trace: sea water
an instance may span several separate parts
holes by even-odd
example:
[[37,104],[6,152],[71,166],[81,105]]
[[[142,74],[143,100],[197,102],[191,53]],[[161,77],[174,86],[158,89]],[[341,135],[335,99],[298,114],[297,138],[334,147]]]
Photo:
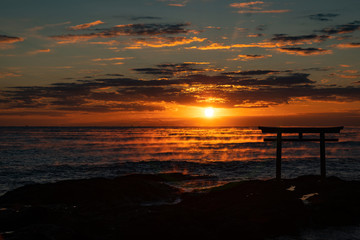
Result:
[[[0,195],[17,187],[32,183],[54,182],[59,180],[98,177],[112,177],[135,173],[153,173],[176,172],[199,175],[208,175],[216,177],[220,182],[251,179],[267,179],[275,177],[275,164],[276,142],[263,142],[264,134],[256,127],[229,128],[137,127],[1,127],[0,132]],[[326,142],[327,175],[332,175],[348,180],[360,180],[360,127],[345,127],[340,134],[326,134],[330,138],[339,138],[339,142]],[[283,146],[282,159],[282,177],[290,178],[306,174],[319,174],[320,170],[319,149],[319,142],[284,142]],[[312,138],[317,136],[304,134],[304,138]]]

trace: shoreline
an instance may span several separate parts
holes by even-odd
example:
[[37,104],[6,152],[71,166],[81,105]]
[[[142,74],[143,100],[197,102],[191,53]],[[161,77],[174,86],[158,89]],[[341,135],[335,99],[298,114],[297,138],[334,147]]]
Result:
[[229,183],[219,186],[197,191],[187,192],[175,187],[173,183],[184,181],[199,181],[213,180],[207,176],[195,176],[178,173],[168,173],[166,174],[134,174],[113,178],[97,178],[61,181],[54,183],[28,185],[9,192],[0,197],[0,233],[3,239],[36,239],[114,239],[133,237],[155,237],[159,239],[182,239],[188,237],[196,237],[212,239],[235,236],[240,236],[244,239],[265,239],[279,236],[299,234],[303,229],[324,228],[331,226],[345,226],[360,223],[360,181],[345,181],[333,176],[321,181],[320,176],[310,175],[278,181],[274,179],[266,180],[249,180]]

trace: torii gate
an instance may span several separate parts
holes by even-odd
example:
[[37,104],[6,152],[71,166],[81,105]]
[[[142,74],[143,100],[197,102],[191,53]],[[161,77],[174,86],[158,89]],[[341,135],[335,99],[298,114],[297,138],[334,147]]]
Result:
[[[282,144],[283,141],[295,141],[299,142],[306,141],[320,141],[320,164],[321,178],[326,179],[326,169],[325,146],[325,141],[338,141],[338,139],[325,139],[325,133],[339,133],[344,128],[343,126],[339,127],[267,127],[259,126],[259,129],[262,130],[262,133],[276,133],[277,135],[276,139],[274,138],[264,138],[264,141],[277,141],[276,162],[276,179],[279,180],[281,179],[281,166]],[[320,133],[320,139],[308,138],[303,138],[303,133]],[[282,133],[298,133],[298,138],[282,138]]]

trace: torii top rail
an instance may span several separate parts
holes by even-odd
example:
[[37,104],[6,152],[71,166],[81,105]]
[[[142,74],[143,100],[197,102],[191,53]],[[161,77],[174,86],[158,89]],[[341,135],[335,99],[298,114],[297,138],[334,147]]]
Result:
[[[276,133],[278,137],[274,138],[264,138],[264,141],[277,141],[276,162],[276,179],[281,180],[281,166],[282,144],[283,141],[294,141],[298,142],[307,141],[320,141],[320,169],[322,178],[326,178],[326,172],[325,149],[325,141],[338,141],[338,139],[325,139],[325,133],[339,133],[343,129],[342,125],[341,127],[266,127],[260,126],[259,129],[262,130],[262,133]],[[303,138],[303,133],[316,133],[320,134],[320,138]],[[282,133],[298,133],[298,138],[282,138]]]

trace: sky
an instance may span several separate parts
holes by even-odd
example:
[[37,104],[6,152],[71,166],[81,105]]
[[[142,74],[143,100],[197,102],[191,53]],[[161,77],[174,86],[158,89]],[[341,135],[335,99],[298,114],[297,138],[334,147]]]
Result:
[[[277,0],[267,1],[187,0],[65,0],[61,1],[35,0],[2,0],[0,11],[0,126],[245,126],[268,125],[360,125],[360,33],[359,0]],[[203,113],[208,108],[213,108],[214,116],[210,117]]]

